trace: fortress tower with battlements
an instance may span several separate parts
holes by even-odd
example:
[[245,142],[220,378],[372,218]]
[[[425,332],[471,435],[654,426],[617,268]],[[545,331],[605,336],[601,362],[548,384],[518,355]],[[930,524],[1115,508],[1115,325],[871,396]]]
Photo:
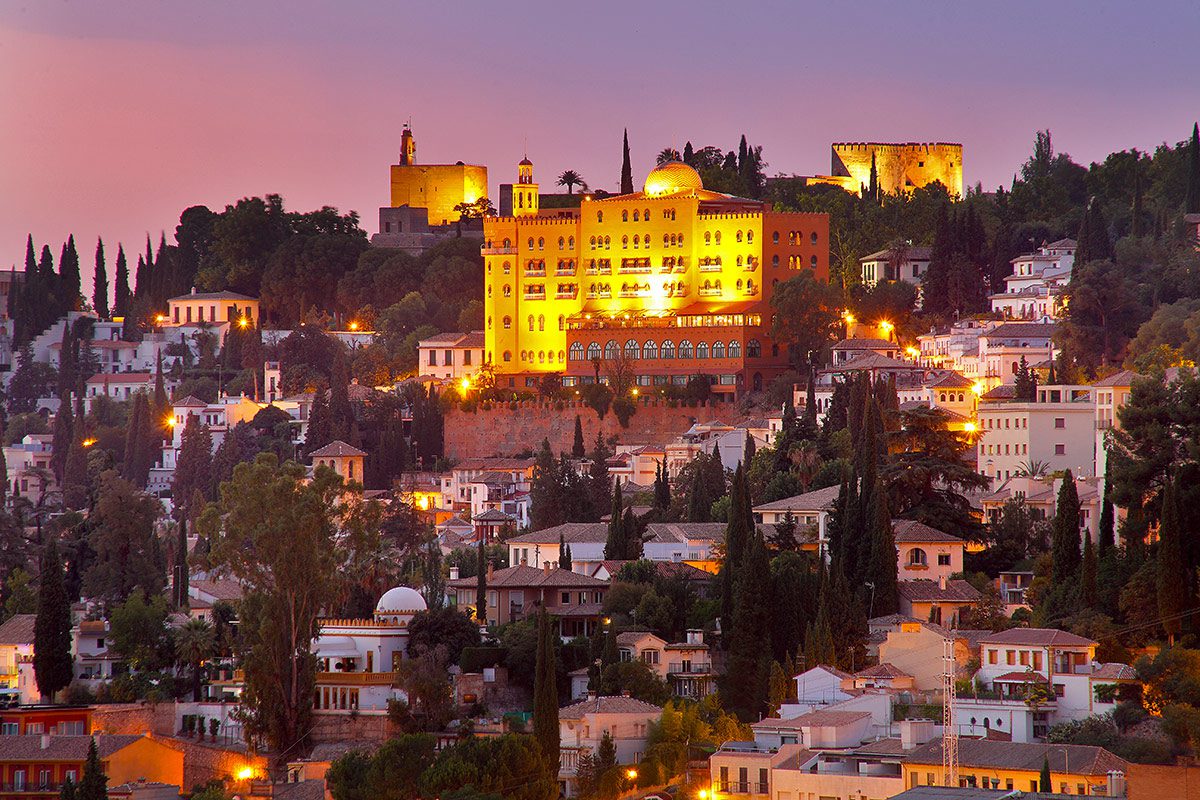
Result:
[[963,189],[963,145],[956,143],[836,143],[832,144],[831,175],[810,177],[807,182],[834,184],[857,194],[870,185],[872,167],[874,163],[879,191],[891,194],[911,191],[937,181],[941,182],[953,196],[961,197]]

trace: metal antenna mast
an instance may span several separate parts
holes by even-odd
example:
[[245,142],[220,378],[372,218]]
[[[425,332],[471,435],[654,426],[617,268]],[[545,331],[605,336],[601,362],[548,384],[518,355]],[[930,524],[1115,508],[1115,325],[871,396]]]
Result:
[[943,773],[943,786],[957,787],[959,783],[959,756],[958,752],[959,738],[954,719],[956,694],[955,679],[955,636],[952,628],[948,635],[943,641],[943,734],[942,741]]

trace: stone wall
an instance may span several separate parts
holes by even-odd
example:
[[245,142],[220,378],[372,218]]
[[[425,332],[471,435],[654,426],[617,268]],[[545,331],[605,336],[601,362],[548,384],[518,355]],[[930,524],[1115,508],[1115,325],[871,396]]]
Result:
[[362,712],[354,716],[342,713],[336,714],[316,714],[310,736],[312,743],[354,740],[382,742],[395,733],[392,724],[386,715]]
[[184,791],[188,792],[197,785],[205,785],[211,780],[235,779],[241,770],[250,766],[257,776],[267,776],[269,767],[268,759],[261,755],[253,755],[240,748],[225,747],[212,743],[177,737],[162,737],[158,740],[184,754]]
[[138,734],[149,733],[160,736],[174,735],[174,703],[144,703],[100,704],[93,706],[93,732],[112,734]]
[[445,456],[455,459],[478,457],[511,456],[526,451],[536,451],[543,439],[548,439],[554,452],[570,451],[573,444],[575,415],[580,415],[586,447],[591,450],[598,428],[606,439],[615,436],[620,444],[658,444],[671,442],[697,422],[719,421],[732,423],[744,418],[734,403],[701,404],[689,406],[658,399],[647,399],[638,403],[637,411],[630,419],[628,428],[622,427],[611,409],[601,420],[590,406],[574,401],[555,403],[539,402],[503,403],[470,411],[454,409],[446,413],[444,438]]

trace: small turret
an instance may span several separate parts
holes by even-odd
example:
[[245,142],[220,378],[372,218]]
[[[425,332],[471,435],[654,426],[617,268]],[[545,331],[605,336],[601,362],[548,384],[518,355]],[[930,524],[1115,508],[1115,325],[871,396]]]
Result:
[[410,166],[415,164],[415,140],[410,127],[406,124],[402,132],[400,157],[399,164],[405,166]]

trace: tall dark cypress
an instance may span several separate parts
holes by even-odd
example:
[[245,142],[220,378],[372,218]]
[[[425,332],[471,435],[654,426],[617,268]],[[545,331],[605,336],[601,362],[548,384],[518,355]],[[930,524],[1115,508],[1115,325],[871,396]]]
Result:
[[71,400],[72,396],[69,392],[60,398],[60,406],[55,416],[50,464],[51,469],[57,481],[61,484],[74,430],[74,423]]
[[1200,213],[1200,123],[1194,123],[1193,131],[1187,147],[1186,176],[1185,213]]
[[478,543],[475,612],[476,620],[480,626],[487,624],[487,575],[486,536],[481,534]]
[[891,517],[888,506],[886,487],[882,479],[877,479],[871,495],[871,514],[869,519],[871,537],[870,566],[866,581],[873,584],[872,606],[868,609],[870,616],[882,616],[897,612],[897,553]]
[[68,311],[78,311],[82,306],[80,263],[72,233],[64,245],[59,265],[59,290],[60,310],[64,313]]
[[734,621],[735,602],[738,594],[738,585],[742,579],[746,550],[755,531],[752,516],[745,513],[749,507],[748,488],[741,464],[735,470],[730,497],[730,508],[725,537],[725,559],[720,571],[721,589],[721,612],[722,630],[728,634]]
[[1061,585],[1074,580],[1081,561],[1080,540],[1080,504],[1076,485],[1071,470],[1066,470],[1057,498],[1056,513],[1053,523],[1052,534],[1053,583]]
[[1110,470],[1106,464],[1104,491],[1099,521],[1098,540],[1098,555],[1102,559],[1115,548],[1115,521],[1114,506],[1111,499],[1109,486],[1111,486]]
[[[738,586],[731,625],[722,631],[729,639],[729,663],[727,682],[722,692],[725,705],[745,720],[758,720],[766,704],[771,653],[770,618],[770,593],[755,581],[743,579]],[[763,538],[756,533],[747,541],[744,568],[748,575],[767,577],[770,573],[770,558]]]
[[1085,610],[1095,608],[1097,600],[1097,579],[1098,569],[1096,551],[1090,535],[1085,533],[1080,571],[1081,604]]
[[41,559],[40,582],[38,602],[34,633],[34,655],[33,662],[35,678],[39,691],[43,697],[52,702],[55,695],[70,684],[73,672],[73,663],[70,651],[71,645],[71,618],[70,605],[65,586],[63,565],[55,542],[52,538],[45,546]]
[[176,548],[173,585],[174,603],[177,608],[187,609],[189,605],[189,596],[188,591],[190,579],[190,572],[188,564],[187,541],[187,518],[185,514],[179,521]]
[[128,314],[132,295],[129,283],[129,275],[126,257],[123,249],[123,245],[119,243],[115,269],[114,303],[112,310],[113,316],[124,316]]
[[559,726],[556,655],[553,640],[553,631],[548,614],[544,607],[538,615],[537,643],[534,682],[533,735],[538,742],[547,768],[557,773],[560,741]]
[[108,297],[109,289],[103,244],[102,239],[98,239],[95,257],[95,265],[94,269],[92,302],[93,308],[100,319],[105,320],[109,318],[110,310]]
[[626,127],[623,137],[623,156],[620,183],[620,194],[630,194],[634,191],[628,139],[628,133]]
[[576,414],[574,425],[574,434],[572,452],[572,456],[577,459],[585,457],[586,451],[583,435],[582,425],[580,416]]
[[98,754],[96,741],[94,737],[90,742],[82,776],[76,792],[76,800],[105,800],[107,796],[107,776],[104,772]]
[[625,549],[626,533],[624,527],[624,506],[620,481],[614,482],[611,507],[604,553],[604,559],[609,560],[617,560],[622,558]]
[[1163,490],[1156,569],[1156,588],[1158,612],[1172,645],[1182,630],[1182,619],[1178,616],[1189,606],[1188,589],[1188,577],[1182,544],[1176,482],[1172,479]]

